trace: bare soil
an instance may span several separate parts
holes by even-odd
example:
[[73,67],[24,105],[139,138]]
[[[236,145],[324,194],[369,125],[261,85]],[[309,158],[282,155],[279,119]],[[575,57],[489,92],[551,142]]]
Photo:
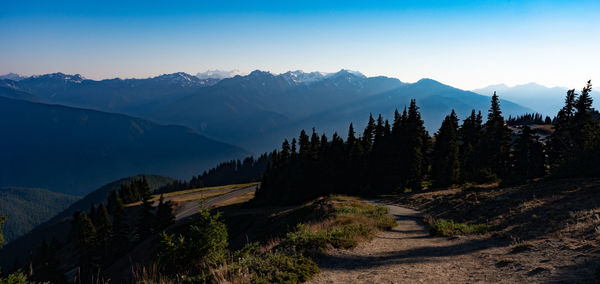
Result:
[[524,283],[595,283],[595,273],[597,254],[595,247],[583,246],[568,246],[569,242],[563,239],[545,238],[524,242],[520,245],[488,235],[480,236],[432,237],[422,219],[423,214],[414,210],[394,205],[388,205],[392,214],[398,222],[398,226],[389,231],[381,232],[370,242],[364,243],[351,250],[333,250],[317,261],[322,271],[310,283]]

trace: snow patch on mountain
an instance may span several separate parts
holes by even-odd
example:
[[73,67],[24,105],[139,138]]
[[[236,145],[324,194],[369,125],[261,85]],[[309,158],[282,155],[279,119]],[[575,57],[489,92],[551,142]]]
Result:
[[241,75],[240,71],[236,69],[227,71],[225,70],[220,70],[216,69],[214,70],[208,70],[204,72],[200,72],[196,74],[196,77],[200,79],[222,79],[229,78],[233,77],[237,75]]

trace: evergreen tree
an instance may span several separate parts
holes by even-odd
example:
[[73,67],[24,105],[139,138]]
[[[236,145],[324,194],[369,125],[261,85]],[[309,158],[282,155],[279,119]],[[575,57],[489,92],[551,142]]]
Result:
[[383,119],[380,113],[379,115],[376,124],[375,129],[373,132],[373,145],[381,146],[379,145],[382,143],[383,137],[385,133],[385,127]]
[[353,148],[357,140],[356,140],[354,128],[352,123],[351,122],[348,131],[347,140],[347,144],[349,149]]
[[97,211],[97,222],[96,226],[97,230],[97,236],[96,240],[100,250],[103,256],[105,257],[109,256],[110,248],[110,243],[113,238],[113,225],[109,215],[108,211],[104,205],[100,204]]
[[372,114],[370,114],[369,119],[367,125],[364,130],[362,138],[363,145],[363,150],[367,153],[371,151],[373,143],[373,137],[375,130],[375,121],[373,118]]
[[422,182],[426,168],[425,153],[429,137],[424,127],[424,123],[421,117],[416,101],[412,99],[408,111],[407,117],[404,123],[406,130],[406,143],[403,143],[406,148],[407,153],[405,162],[408,167],[407,172],[408,174],[405,183],[406,187],[414,190],[418,190],[422,188]]
[[543,151],[543,145],[539,142],[539,138],[533,132],[529,126],[524,126],[516,142],[514,153],[513,158],[514,156],[514,167],[510,178],[512,182],[522,182],[530,178],[534,178],[542,176],[545,174],[545,159]]
[[164,199],[163,195],[161,194],[158,205],[157,210],[156,219],[157,227],[160,231],[161,230],[165,228],[174,223],[175,217],[173,213],[172,204],[170,200],[165,202]]
[[124,214],[124,209],[125,211],[124,205],[121,199],[115,190],[111,190],[113,191],[110,191],[107,199],[107,209],[110,215],[114,216]]
[[461,143],[459,148],[460,154],[461,181],[465,182],[468,181],[484,182],[486,181],[481,172],[482,165],[481,161],[482,147],[482,117],[481,112],[476,113],[473,109],[470,116],[465,119],[459,131]]
[[598,122],[593,116],[594,110],[592,107],[593,101],[590,93],[592,89],[591,81],[588,81],[586,86],[583,89],[581,93],[575,102],[575,112],[573,119],[575,131],[574,136],[576,145],[580,151],[590,151],[596,146],[599,134],[600,134]]
[[283,161],[287,161],[290,157],[291,156],[291,152],[290,145],[287,139],[286,138],[282,144],[281,157],[281,158]]
[[308,136],[304,130],[301,130],[300,135],[298,140],[299,146],[299,154],[301,158],[307,158],[311,156],[311,150],[310,141]]
[[154,222],[155,216],[153,212],[152,202],[149,198],[145,198],[140,206],[140,212],[138,225],[137,229],[137,233],[140,239],[143,239],[152,233],[153,229]]
[[436,138],[432,155],[432,178],[434,181],[435,186],[442,187],[448,186],[457,183],[460,177],[459,147],[458,142],[458,119],[453,109],[451,114],[447,116],[442,123],[440,129],[435,137]]
[[138,191],[140,196],[140,200],[146,200],[151,198],[152,196],[152,192],[148,183],[145,176],[144,175],[140,181],[139,179],[137,184],[138,188]]
[[505,125],[500,106],[499,99],[495,92],[492,97],[491,106],[488,112],[488,119],[485,124],[484,145],[483,158],[485,162],[490,168],[493,173],[500,177],[504,177],[507,173],[509,167],[510,143],[511,130]]
[[296,154],[297,152],[297,146],[296,148],[297,143],[295,138],[293,138],[292,141],[291,148],[291,152],[292,156]]
[[2,229],[5,221],[6,220],[6,216],[2,215],[0,215],[0,248],[1,248],[4,242],[3,233]]
[[97,232],[95,227],[92,221],[87,214],[82,212],[83,213],[78,214],[78,218],[76,227],[78,231],[77,232],[77,243],[78,247],[83,254],[89,256],[93,254],[95,248],[96,242],[96,236]]
[[567,90],[567,94],[565,100],[565,104],[558,113],[554,126],[555,132],[551,135],[549,143],[550,152],[549,154],[551,166],[554,168],[558,168],[562,164],[570,157],[574,157],[577,147],[574,136],[575,132],[573,118],[575,111],[575,102],[576,100],[575,89]]
[[311,150],[310,148],[311,153],[311,157],[314,159],[318,159],[320,151],[321,146],[319,137],[314,128],[313,127],[310,143]]

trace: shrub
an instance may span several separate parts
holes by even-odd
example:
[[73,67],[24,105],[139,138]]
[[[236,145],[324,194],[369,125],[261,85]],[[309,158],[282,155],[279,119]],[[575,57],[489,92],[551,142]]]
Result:
[[208,269],[224,261],[228,244],[227,240],[228,236],[225,224],[222,222],[220,214],[212,214],[207,210],[201,210],[193,224],[189,226],[188,231],[182,235],[177,235],[162,233],[160,239],[158,260],[164,271],[169,274],[182,273],[208,273]]
[[457,223],[452,220],[438,219],[431,219],[426,221],[429,223],[430,234],[434,236],[449,236],[462,235],[479,234],[483,234],[487,232],[487,226],[483,224],[473,224]]
[[319,269],[316,263],[309,258],[299,255],[292,255],[277,253],[268,253],[255,257],[248,263],[251,276],[251,283],[295,283],[306,282],[316,274],[319,273]]

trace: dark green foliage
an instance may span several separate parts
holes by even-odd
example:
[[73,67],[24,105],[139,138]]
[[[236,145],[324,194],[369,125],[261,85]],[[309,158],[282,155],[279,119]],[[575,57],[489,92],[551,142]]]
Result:
[[406,128],[403,134],[404,141],[403,145],[408,151],[404,164],[409,167],[404,171],[408,173],[404,187],[413,190],[418,190],[422,188],[422,181],[427,169],[425,154],[428,148],[429,137],[424,127],[424,123],[421,117],[416,101],[412,99],[408,111],[408,117],[403,123],[403,128]]
[[137,226],[137,232],[139,239],[143,239],[150,235],[153,231],[155,227],[155,218],[154,209],[152,206],[153,201],[150,201],[150,196],[147,196],[147,198],[143,199],[139,209],[140,210],[138,223]]
[[[416,190],[420,189],[428,167],[426,156],[429,145],[429,137],[424,128],[416,102],[413,100],[408,110],[401,116],[397,113],[393,126],[380,115],[375,119],[371,115],[362,137],[356,138],[353,124],[350,124],[346,142],[334,132],[330,141],[325,135],[319,137],[314,129],[311,138],[303,131],[299,135],[300,150],[298,155],[291,154],[289,159],[273,159],[263,178],[262,184],[256,195],[255,202],[297,203],[331,193],[345,193],[371,195],[409,188]],[[275,151],[272,156],[278,156]]]
[[1,248],[4,242],[3,229],[4,223],[6,219],[6,216],[2,215],[0,215],[0,248]]
[[113,225],[107,209],[103,204],[100,204],[97,210],[96,224],[97,232],[97,236],[96,240],[100,253],[105,257],[109,256],[110,250],[111,241],[113,238]]
[[79,197],[62,194],[49,191],[43,189],[12,187],[0,188],[0,215],[5,215],[9,217],[6,221],[4,232],[5,241],[9,242],[26,233],[38,225],[46,221],[66,208],[71,204],[79,199]]
[[128,183],[122,183],[118,191],[119,197],[124,203],[132,203],[140,201],[146,199],[150,199],[152,192],[148,183],[144,175],[139,179],[135,179]]
[[266,253],[261,255],[247,258],[245,264],[249,269],[251,273],[251,277],[250,281],[253,283],[301,283],[309,280],[320,271],[316,263],[309,258],[301,255],[291,255],[279,253]]
[[[103,267],[128,251],[134,239],[134,221],[137,217],[137,208],[133,207],[125,209],[116,191],[117,191],[122,183],[129,183],[133,180],[142,180],[142,175],[118,180],[108,184],[71,205],[65,210],[23,237],[7,244],[0,255],[1,265],[5,268],[10,267],[16,262],[27,263],[28,252],[35,252],[37,247],[40,247],[44,239],[48,240],[54,237],[61,243],[68,243],[72,253],[76,255],[70,260],[74,262],[90,262],[96,267]],[[95,211],[99,212],[100,204],[105,204],[113,226],[113,236],[110,242],[108,257],[104,255],[103,250],[99,243],[90,250],[86,251],[81,249],[73,250],[73,245],[78,243],[79,231],[78,222],[81,210],[89,210],[91,203],[95,203]],[[151,189],[155,189],[173,180],[171,179],[154,175],[147,175],[146,180]],[[98,217],[92,223],[99,232]],[[34,268],[39,266],[34,257],[31,261]],[[87,260],[85,253],[91,255]],[[128,227],[131,222],[133,228]]]
[[434,185],[440,187],[448,186],[459,182],[460,174],[459,148],[458,123],[458,118],[453,110],[450,115],[445,118],[438,132],[435,137],[435,142],[432,155],[432,165],[431,176],[434,181]]
[[226,251],[228,244],[227,228],[221,219],[221,214],[212,214],[207,210],[202,210],[184,234],[178,235],[173,234],[161,233],[158,259],[161,267],[167,274],[186,273],[189,275],[208,274],[210,268],[222,263],[225,259]]
[[550,138],[550,161],[553,168],[553,176],[558,177],[599,176],[600,172],[597,162],[600,157],[600,121],[596,115],[597,113],[592,107],[592,99],[590,95],[592,86],[589,80],[578,97],[574,90],[568,90],[565,105],[558,114],[555,126],[555,131]]
[[460,158],[461,178],[461,182],[469,181],[480,182],[484,182],[489,180],[488,176],[483,169],[483,161],[481,160],[481,156],[483,149],[483,125],[481,112],[476,113],[473,109],[471,115],[465,119],[459,131],[460,140],[462,142],[459,147]]
[[31,279],[37,281],[48,281],[51,283],[67,283],[65,277],[59,267],[59,262],[56,257],[57,250],[61,248],[61,245],[54,237],[49,244],[43,241],[41,245],[37,248],[35,256],[35,264],[36,264],[33,268],[33,275],[31,275]]
[[48,283],[48,284],[51,282],[40,282],[30,281],[27,276],[21,269],[17,271],[10,274],[5,277],[0,277],[0,283],[5,284],[37,284]]
[[483,139],[482,156],[484,163],[483,165],[490,168],[491,172],[501,178],[508,174],[510,149],[510,138],[512,134],[511,130],[506,125],[500,109],[499,97],[495,93],[492,97],[491,106],[488,112],[488,119],[485,124]]
[[157,209],[155,225],[157,230],[161,230],[167,227],[173,223],[175,219],[173,212],[172,203],[170,200],[165,202],[162,194],[161,194],[158,205]]
[[528,179],[545,176],[545,168],[546,162],[543,144],[539,142],[539,137],[533,133],[529,126],[523,126],[520,134],[516,141],[516,144],[514,148],[513,159],[513,167],[511,173],[507,179],[508,182],[522,182]]
[[542,114],[538,113],[526,113],[528,114],[520,115],[515,117],[509,116],[509,117],[506,121],[507,125],[512,126],[522,125],[545,124],[551,124],[551,120],[550,117],[546,116],[544,120],[544,118]]
[[428,222],[431,235],[436,236],[447,236],[464,235],[479,234],[483,234],[487,232],[487,226],[483,224],[473,224],[457,223],[452,220],[438,219],[432,220],[431,218]]
[[76,223],[73,227],[76,231],[75,232],[75,240],[77,245],[79,249],[85,252],[91,252],[95,247],[97,238],[96,234],[97,234],[96,228],[92,221],[86,213],[81,213],[77,215],[77,219],[73,221]]

